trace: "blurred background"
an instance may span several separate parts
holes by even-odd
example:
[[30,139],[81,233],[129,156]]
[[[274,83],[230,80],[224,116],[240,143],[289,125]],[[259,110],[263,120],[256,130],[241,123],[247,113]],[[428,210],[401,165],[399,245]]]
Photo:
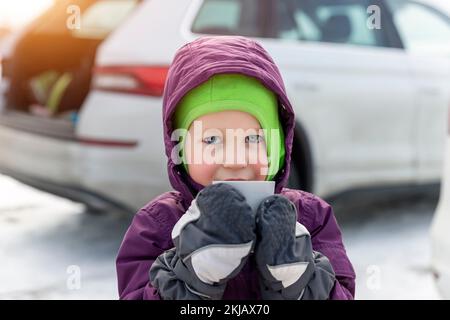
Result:
[[357,274],[356,299],[450,299],[450,179],[450,2],[446,0],[50,0],[16,0],[0,2],[0,261],[0,299],[117,299],[115,258],[122,239],[135,212],[156,196],[171,189],[167,178],[161,119],[162,94],[169,65],[177,48],[202,35],[242,35],[254,38],[267,49],[279,67],[297,118],[289,186],[317,194],[332,204],[343,233],[344,243]]

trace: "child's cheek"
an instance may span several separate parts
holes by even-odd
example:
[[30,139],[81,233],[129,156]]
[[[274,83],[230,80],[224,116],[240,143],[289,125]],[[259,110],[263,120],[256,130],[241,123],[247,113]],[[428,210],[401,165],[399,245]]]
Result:
[[258,147],[258,162],[254,165],[253,166],[253,171],[256,173],[254,174],[258,177],[254,180],[265,180],[265,179],[267,175],[268,168],[268,164],[267,151],[265,143],[261,143]]
[[264,181],[266,177],[266,174],[265,174],[267,171],[263,169],[267,168],[267,165],[259,163],[251,166],[254,175],[254,179],[252,180],[260,181]]
[[204,186],[206,186],[212,183],[214,175],[217,169],[217,165],[213,164],[190,164],[188,165],[189,171],[189,173],[191,177],[195,182],[199,183]]

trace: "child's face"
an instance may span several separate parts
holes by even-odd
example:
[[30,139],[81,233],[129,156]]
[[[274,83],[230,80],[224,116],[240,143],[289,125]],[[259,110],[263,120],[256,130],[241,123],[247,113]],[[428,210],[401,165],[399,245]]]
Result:
[[[261,169],[267,168],[267,153],[263,132],[257,119],[245,112],[231,110],[208,114],[197,118],[189,128],[189,137],[186,141],[185,148],[189,174],[194,181],[204,186],[211,184],[215,180],[265,180],[266,176]],[[204,151],[199,153],[199,149]]]

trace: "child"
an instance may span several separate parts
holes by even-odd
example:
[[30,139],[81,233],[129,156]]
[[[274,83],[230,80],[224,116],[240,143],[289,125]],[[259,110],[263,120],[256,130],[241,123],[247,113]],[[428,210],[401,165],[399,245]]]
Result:
[[[169,179],[175,190],[161,195],[142,208],[135,216],[124,238],[117,257],[117,267],[119,294],[122,299],[354,299],[355,274],[342,242],[340,231],[330,206],[318,197],[303,191],[285,188],[290,166],[295,118],[278,69],[269,55],[259,44],[247,38],[234,36],[200,38],[180,48],[177,52],[169,71],[163,98],[163,122]],[[275,194],[263,200],[255,213],[237,190],[225,183],[211,184],[216,180],[275,180]],[[245,134],[229,137],[229,130]]]

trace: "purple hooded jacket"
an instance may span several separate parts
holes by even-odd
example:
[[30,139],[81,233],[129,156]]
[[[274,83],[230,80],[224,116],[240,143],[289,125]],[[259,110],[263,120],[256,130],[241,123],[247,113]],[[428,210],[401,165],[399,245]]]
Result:
[[[322,253],[330,260],[336,275],[335,284],[330,295],[330,299],[353,299],[355,288],[355,273],[346,253],[341,234],[331,207],[325,201],[307,192],[285,188],[289,173],[295,121],[294,112],[286,94],[284,84],[278,68],[265,50],[256,42],[248,38],[235,36],[221,36],[219,37],[203,37],[185,45],[178,50],[168,73],[163,98],[163,118],[165,149],[168,160],[168,174],[171,184],[175,191],[167,192],[152,200],[137,213],[125,235],[116,260],[119,293],[120,299],[139,299],[156,300],[160,299],[156,289],[151,286],[149,279],[149,271],[152,264],[159,255],[174,246],[171,236],[171,231],[178,220],[186,211],[196,195],[203,187],[192,180],[180,167],[172,162],[171,151],[178,141],[171,141],[172,125],[171,118],[178,102],[189,91],[216,73],[239,73],[257,78],[268,88],[277,94],[280,107],[280,117],[285,133],[285,148],[286,152],[284,165],[275,177],[275,192],[284,195],[296,205],[298,214],[298,221],[306,227],[311,235],[313,249]],[[260,299],[258,283],[258,272],[253,259],[248,259],[246,264],[238,275],[227,283],[223,299]]]

